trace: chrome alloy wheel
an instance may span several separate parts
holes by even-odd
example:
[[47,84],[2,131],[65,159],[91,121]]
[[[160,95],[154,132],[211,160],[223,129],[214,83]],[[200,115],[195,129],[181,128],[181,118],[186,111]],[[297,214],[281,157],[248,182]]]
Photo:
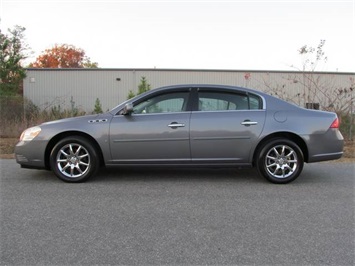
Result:
[[265,157],[265,166],[268,173],[275,178],[284,179],[282,178],[287,178],[293,174],[297,170],[298,164],[298,159],[296,151],[289,146],[285,145],[278,145],[271,148],[267,153]]
[[63,175],[69,178],[77,178],[82,176],[86,174],[90,167],[90,155],[88,151],[82,145],[74,143],[69,143],[64,146],[58,151],[56,159],[57,168]]

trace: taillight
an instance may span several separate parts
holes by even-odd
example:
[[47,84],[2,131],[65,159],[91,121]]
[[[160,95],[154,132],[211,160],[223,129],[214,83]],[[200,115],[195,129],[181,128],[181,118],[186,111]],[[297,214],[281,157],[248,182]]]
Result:
[[336,118],[331,125],[330,128],[339,128],[340,123],[339,118]]

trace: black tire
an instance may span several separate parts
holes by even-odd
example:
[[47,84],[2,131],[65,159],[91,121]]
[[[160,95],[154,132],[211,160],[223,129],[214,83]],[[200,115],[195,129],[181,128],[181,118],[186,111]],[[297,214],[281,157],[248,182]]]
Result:
[[85,138],[78,136],[73,136],[62,139],[58,142],[54,147],[51,152],[50,157],[50,165],[52,170],[58,178],[66,182],[71,182],[75,183],[79,182],[83,182],[96,173],[99,167],[99,161],[96,150],[90,142]]
[[260,174],[266,178],[270,182],[278,184],[285,184],[290,182],[294,180],[299,176],[302,171],[304,163],[304,157],[302,152],[298,145],[292,141],[284,138],[278,138],[276,139],[272,139],[267,142],[262,146],[257,155],[256,165]]

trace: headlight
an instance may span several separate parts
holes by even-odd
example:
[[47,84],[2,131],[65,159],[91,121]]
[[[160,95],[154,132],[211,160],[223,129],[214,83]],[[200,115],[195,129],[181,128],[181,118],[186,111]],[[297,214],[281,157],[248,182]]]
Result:
[[26,129],[21,135],[20,140],[21,141],[30,141],[34,139],[41,131],[41,128],[37,126],[34,127]]

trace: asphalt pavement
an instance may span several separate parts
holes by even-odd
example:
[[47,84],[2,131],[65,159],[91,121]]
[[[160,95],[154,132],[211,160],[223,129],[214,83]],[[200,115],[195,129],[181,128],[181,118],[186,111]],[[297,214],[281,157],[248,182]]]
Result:
[[0,265],[355,265],[355,222],[354,217],[355,195],[354,163],[321,163],[305,165],[303,172],[297,180],[287,185],[277,185],[266,182],[254,169],[103,169],[97,176],[86,183],[70,184],[60,181],[49,171],[21,169],[13,160],[0,160],[1,173],[0,186],[1,227],[0,236],[1,256]]

